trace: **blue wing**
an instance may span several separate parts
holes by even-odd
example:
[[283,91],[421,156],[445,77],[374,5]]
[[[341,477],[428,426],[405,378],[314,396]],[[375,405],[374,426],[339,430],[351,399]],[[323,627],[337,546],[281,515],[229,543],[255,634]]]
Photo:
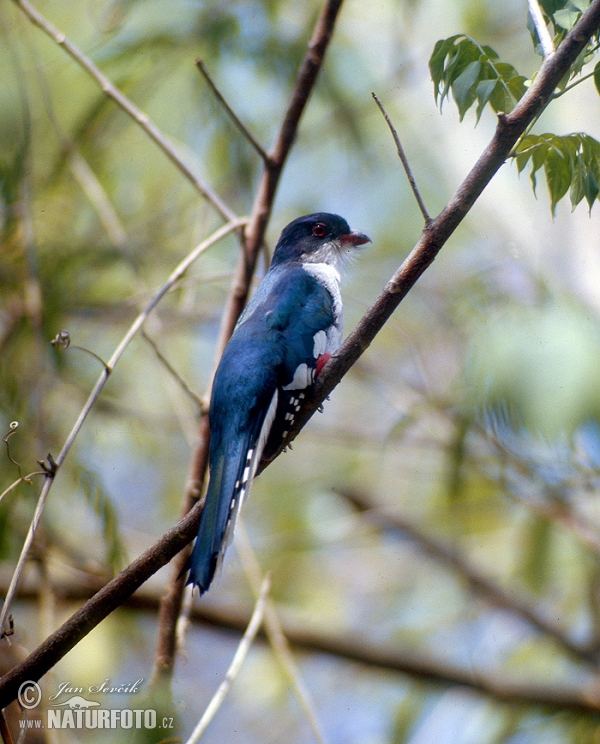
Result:
[[327,289],[301,267],[273,269],[266,276],[242,316],[224,352],[215,376],[210,407],[210,480],[197,538],[190,560],[189,582],[197,585],[202,593],[208,589],[233,531],[236,516],[250,486],[268,438],[271,448],[275,432],[285,432],[300,404],[301,389],[313,383],[318,360],[325,350],[328,330],[337,323],[333,298]]

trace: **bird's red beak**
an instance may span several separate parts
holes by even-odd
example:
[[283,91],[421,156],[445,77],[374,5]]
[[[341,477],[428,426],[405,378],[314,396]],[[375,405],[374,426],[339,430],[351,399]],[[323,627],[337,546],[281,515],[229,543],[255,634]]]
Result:
[[366,243],[371,242],[370,238],[365,234],[361,232],[355,231],[350,232],[350,233],[340,236],[340,241],[343,243],[348,243],[355,247],[362,245]]

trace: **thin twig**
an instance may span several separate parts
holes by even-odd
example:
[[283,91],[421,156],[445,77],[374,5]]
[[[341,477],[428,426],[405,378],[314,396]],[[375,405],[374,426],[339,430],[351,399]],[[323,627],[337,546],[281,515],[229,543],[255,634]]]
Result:
[[385,109],[376,94],[372,92],[372,96],[380,110],[392,134],[397,150],[400,159],[406,174],[408,180],[416,200],[424,219],[426,226],[431,222],[431,220],[421,196],[412,173],[411,169],[397,133]]
[[193,591],[194,587],[191,585],[186,585],[183,598],[182,609],[178,619],[176,633],[176,641],[178,650],[184,647],[185,636],[190,623],[194,605],[194,596]]
[[151,338],[145,330],[141,330],[141,336],[147,341],[154,351],[159,360],[184,391],[196,404],[202,414],[207,413],[207,403],[203,398],[193,391],[182,377],[173,367],[165,356],[163,355],[155,341]]
[[13,741],[4,712],[3,710],[0,710],[0,735],[2,739],[3,744],[13,744]]
[[[273,602],[267,598],[265,605],[264,619],[267,638],[289,681],[312,731],[314,738],[318,744],[325,744],[325,737],[323,728],[318,718],[315,706],[311,695],[304,682],[286,637],[276,608]],[[244,528],[242,519],[238,518],[234,539],[236,548],[240,556],[246,577],[255,596],[258,597],[263,580],[256,556]]]
[[60,32],[56,29],[35,9],[25,0],[13,0],[29,19],[57,44],[95,80],[105,94],[111,99],[129,116],[134,120],[159,147],[191,183],[202,196],[209,202],[225,221],[231,222],[236,219],[236,215],[228,207],[201,179],[184,161],[162,133],[150,120],[147,115],[142,112],[123,94],[108,79],[95,65]]
[[46,476],[48,472],[40,470],[42,471],[35,471],[25,476],[20,477],[4,490],[0,495],[0,501],[11,491],[22,482],[32,483],[30,480],[33,476],[42,475]]
[[[106,192],[95,173],[80,153],[72,148],[69,153],[68,160],[73,175],[90,201],[98,216],[110,240],[114,246],[121,248],[125,245],[127,234],[119,217]],[[64,141],[59,131],[59,135],[64,143]]]
[[269,163],[269,155],[244,123],[242,122],[229,105],[210,74],[203,60],[198,58],[195,63],[207,83],[218,100],[234,123],[254,148],[266,165]]
[[[142,326],[152,311],[177,280],[181,277],[193,262],[206,250],[228,234],[246,224],[246,219],[237,219],[226,224],[201,243],[184,259],[180,263],[135,320],[106,364],[67,438],[55,462],[55,470],[61,466],[65,459],[89,412],[95,403],[114,367],[130,342]],[[54,477],[54,472],[45,479],[31,523],[8,590],[0,616],[0,633],[2,632],[15,594],[17,585],[34,538]]]
[[127,237],[125,229],[117,213],[100,181],[88,163],[78,150],[75,145],[64,133],[62,127],[55,114],[53,103],[49,92],[50,87],[34,45],[29,43],[28,57],[33,61],[35,71],[39,80],[39,88],[48,118],[56,133],[62,150],[66,153],[72,174],[89,200],[113,245],[119,248],[123,248]]
[[288,155],[296,137],[301,118],[315,84],[334,30],[335,22],[343,0],[326,0],[318,19],[297,75],[275,143],[269,153],[270,167],[263,168],[245,235],[245,254],[240,257],[230,292],[220,331],[216,357],[219,358],[246,303],[257,259],[262,246],[280,178]]
[[[317,21],[295,81],[274,146],[265,161],[245,235],[245,250],[241,252],[222,319],[215,355],[214,369],[246,303],[259,253],[264,243],[264,237],[280,177],[288,155],[296,136],[300,120],[314,86],[333,32],[335,22],[343,0],[326,0]],[[180,574],[187,563],[185,550],[173,563],[166,585],[160,612],[153,675],[153,683],[170,681],[175,662],[177,620],[182,604],[182,595],[185,583]],[[198,442],[191,459],[181,512],[186,513],[196,502],[202,490],[207,468],[209,435],[207,420],[205,416],[200,423]]]
[[554,44],[544,19],[542,11],[538,0],[527,0],[529,13],[537,33],[541,45],[544,58],[552,56],[555,52]]
[[241,639],[235,654],[224,678],[197,725],[194,729],[186,744],[196,744],[223,702],[230,688],[233,681],[237,675],[258,632],[263,621],[266,600],[270,585],[270,577],[268,573],[261,585],[260,592],[255,604],[255,607],[245,632]]
[[559,98],[590,78],[596,76],[596,70],[592,71],[579,77],[574,81],[561,90],[555,92],[552,97],[555,100]]

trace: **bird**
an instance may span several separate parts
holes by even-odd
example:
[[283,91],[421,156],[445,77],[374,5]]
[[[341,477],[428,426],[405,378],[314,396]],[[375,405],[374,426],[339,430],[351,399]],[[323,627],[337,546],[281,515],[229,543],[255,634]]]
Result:
[[208,590],[232,537],[236,519],[263,455],[274,454],[285,440],[310,387],[326,363],[340,346],[342,338],[341,268],[357,247],[371,241],[364,233],[351,230],[346,220],[335,214],[320,212],[298,217],[283,229],[273,254],[269,269],[241,315],[225,348],[214,377],[209,408],[209,483],[195,543],[186,567],[190,569],[186,583],[197,586],[201,595]]

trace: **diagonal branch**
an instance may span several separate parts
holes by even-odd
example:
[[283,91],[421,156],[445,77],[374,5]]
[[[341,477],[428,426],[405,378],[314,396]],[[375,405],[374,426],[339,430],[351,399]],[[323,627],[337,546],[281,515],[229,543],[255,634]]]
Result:
[[37,681],[46,673],[95,627],[126,600],[146,581],[193,539],[197,530],[201,511],[202,503],[198,503],[184,518],[168,531],[155,543],[94,595],[58,629],[44,640],[25,660],[0,678],[0,709],[5,707],[16,698],[20,684],[29,679]]
[[[303,679],[290,647],[289,641],[286,636],[275,604],[267,598],[264,616],[264,631],[273,651],[289,681],[311,730],[316,744],[325,744],[326,739],[323,728],[317,715],[314,701]],[[246,577],[254,594],[258,595],[263,580],[261,570],[248,537],[242,524],[238,523],[235,536],[235,543],[237,551],[240,556]]]
[[192,184],[195,188],[213,207],[225,221],[235,220],[236,216],[229,208],[202,180],[179,155],[163,134],[150,120],[147,115],[138,109],[125,95],[121,93],[101,71],[76,47],[60,32],[55,28],[32,6],[25,0],[13,0],[33,24],[37,26],[58,45],[97,82],[103,92],[117,104],[127,115],[131,117],[158,146]]
[[471,590],[493,604],[503,608],[524,620],[534,628],[555,642],[561,649],[578,662],[598,668],[598,655],[595,650],[575,642],[568,637],[563,630],[522,600],[508,593],[497,583],[472,565],[454,549],[429,536],[410,521],[396,514],[392,514],[357,491],[340,490],[336,491],[362,512],[366,512],[370,520],[407,536],[413,541],[426,553],[466,582]]
[[[324,368],[310,402],[296,417],[298,423],[293,432],[294,437],[348,370],[367,348],[409,290],[430,264],[510,153],[511,148],[530,122],[542,111],[554,89],[594,32],[600,27],[600,0],[594,0],[566,37],[554,55],[545,61],[537,78],[511,114],[499,116],[498,127],[492,140],[472,170],[446,207],[423,232],[416,246],[335,357]],[[182,520],[81,608],[21,663],[0,679],[0,709],[15,699],[19,685],[26,680],[38,680],[83,637],[127,598],[192,539],[197,528],[201,508],[199,504]],[[246,244],[260,246],[272,201],[264,200],[273,185],[272,177],[263,176],[262,185],[254,205],[266,204],[266,212],[253,218],[253,241]],[[318,24],[328,41],[341,0],[331,1],[325,7]],[[284,136],[283,129],[279,141],[291,143],[288,130]],[[264,229],[256,243],[257,229],[261,224]],[[302,69],[309,69],[314,62],[304,61]],[[322,51],[326,48],[326,41],[322,40]],[[308,71],[303,80],[311,79]],[[306,102],[310,88],[304,94]]]
[[248,225],[245,234],[245,255],[241,255],[227,305],[220,333],[217,357],[219,357],[232,332],[236,322],[246,303],[256,263],[270,216],[278,184],[288,155],[296,136],[300,120],[315,84],[327,49],[332,36],[335,22],[343,0],[326,0],[308,45],[307,51],[300,66],[284,117],[275,143],[269,153],[269,159],[263,170],[256,194]]
[[[554,90],[596,30],[600,27],[600,0],[594,0],[562,42],[554,55],[546,58],[535,80],[510,114],[499,114],[495,135],[461,185],[441,213],[424,228],[416,245],[338,352],[324,367],[313,390],[307,394],[304,407],[296,414],[287,443],[295,438],[299,432],[352,366],[365,351],[415,283],[434,260],[441,249],[468,213],[482,192],[509,156],[514,145],[530,123],[539,116],[548,103]],[[259,472],[269,463],[263,460]]]
[[540,6],[539,0],[528,0],[528,9],[540,42],[542,48],[543,54],[545,58],[552,55],[555,51],[553,42],[544,19],[542,10]]
[[225,110],[228,115],[240,131],[250,143],[264,162],[268,164],[269,156],[257,139],[248,128],[240,119],[230,106],[214,81],[202,59],[196,59],[195,63],[213,93]]
[[270,577],[268,574],[262,583],[255,607],[245,632],[224,678],[186,743],[187,744],[197,744],[208,725],[215,715],[227,695],[233,681],[237,675],[259,630],[262,623],[270,584]]
[[373,91],[371,94],[382,114],[389,128],[396,145],[397,151],[414,196],[424,219],[425,225],[429,224],[431,220],[423,200],[419,191],[407,158],[396,130],[391,121],[385,109],[376,94]]

